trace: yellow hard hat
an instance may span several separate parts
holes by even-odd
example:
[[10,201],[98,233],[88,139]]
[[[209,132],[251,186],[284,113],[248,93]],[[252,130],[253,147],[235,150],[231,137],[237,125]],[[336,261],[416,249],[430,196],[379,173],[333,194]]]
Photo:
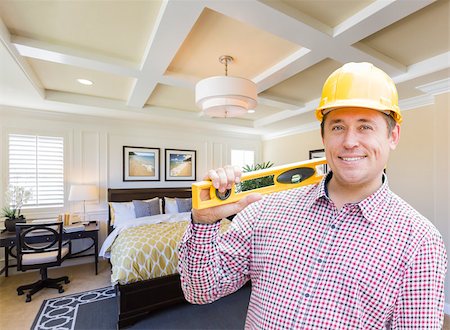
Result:
[[330,75],[326,81],[323,87],[320,103],[316,110],[316,118],[322,122],[323,114],[334,109],[345,107],[359,107],[377,110],[388,113],[394,118],[397,123],[401,123],[402,117],[398,104],[398,96],[395,84],[391,78],[383,71],[371,64],[366,62],[358,63],[351,63],[345,64]]

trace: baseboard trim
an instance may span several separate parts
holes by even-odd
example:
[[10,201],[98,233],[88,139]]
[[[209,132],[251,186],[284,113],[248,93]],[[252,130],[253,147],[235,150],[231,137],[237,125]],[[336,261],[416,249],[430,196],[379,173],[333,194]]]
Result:
[[449,303],[445,303],[444,306],[444,312],[445,314],[450,316],[450,305]]

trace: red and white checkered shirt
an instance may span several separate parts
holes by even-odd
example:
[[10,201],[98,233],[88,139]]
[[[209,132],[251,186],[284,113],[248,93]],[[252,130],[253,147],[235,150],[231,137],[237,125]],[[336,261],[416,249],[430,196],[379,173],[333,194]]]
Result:
[[190,224],[180,246],[179,270],[186,299],[192,303],[205,304],[235,291],[251,279],[252,289],[245,328],[266,329],[299,328],[308,329],[441,329],[443,320],[444,286],[447,259],[442,237],[433,225],[404,201],[389,190],[386,180],[376,192],[359,203],[347,204],[338,210],[326,195],[325,179],[319,184],[276,193],[252,204],[234,218],[231,228],[222,236],[217,235],[220,224]]

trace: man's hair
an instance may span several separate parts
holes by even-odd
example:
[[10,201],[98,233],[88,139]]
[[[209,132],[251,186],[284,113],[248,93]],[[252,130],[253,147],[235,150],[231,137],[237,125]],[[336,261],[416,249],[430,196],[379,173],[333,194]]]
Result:
[[[388,136],[389,137],[391,136],[392,132],[396,125],[396,121],[395,120],[391,115],[385,114],[381,112],[383,114],[387,124]],[[324,137],[324,130],[325,122],[327,117],[330,112],[326,112],[328,113],[324,114],[322,119],[321,126],[321,136]]]

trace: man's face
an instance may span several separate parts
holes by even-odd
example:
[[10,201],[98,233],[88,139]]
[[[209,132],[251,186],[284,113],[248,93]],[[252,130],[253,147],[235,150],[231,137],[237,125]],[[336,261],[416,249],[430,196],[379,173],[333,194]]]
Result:
[[375,110],[360,108],[342,108],[331,111],[327,116],[324,126],[323,142],[325,147],[327,161],[333,172],[333,178],[338,184],[347,186],[352,185],[370,185],[376,182],[380,183],[381,174],[388,160],[389,152],[395,149],[399,139],[400,128],[397,124],[390,135],[388,132],[387,123],[383,113]]

